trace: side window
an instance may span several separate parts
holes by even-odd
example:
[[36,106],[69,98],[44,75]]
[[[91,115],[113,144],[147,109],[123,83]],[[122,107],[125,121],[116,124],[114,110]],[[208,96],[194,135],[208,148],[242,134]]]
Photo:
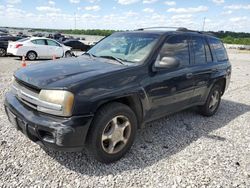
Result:
[[59,46],[59,44],[54,41],[51,40],[47,40],[47,44],[50,46]]
[[164,44],[160,51],[158,56],[157,59],[158,62],[162,60],[163,57],[173,57],[179,60],[180,62],[180,66],[183,67],[189,65],[190,59],[189,52],[188,37],[186,36],[179,35],[177,36],[173,36],[167,39]]
[[79,48],[81,48],[82,44],[81,46],[81,42],[77,41],[76,43],[76,47]]
[[72,46],[72,42],[68,42],[64,44],[67,46]]
[[46,45],[45,40],[41,39],[36,39],[38,40],[34,40],[30,41],[34,44],[41,45]]
[[219,40],[215,38],[208,38],[209,43],[212,48],[211,48],[213,52],[213,54],[215,54],[217,61],[224,61],[228,60],[228,58],[226,50],[222,42]]
[[206,59],[208,63],[213,62],[212,53],[211,55],[211,50],[207,42],[208,41],[205,41],[205,45],[206,55]]
[[204,40],[202,37],[197,36],[193,36],[192,39],[193,50],[194,54],[194,58],[195,64],[205,64],[207,62],[206,58]]

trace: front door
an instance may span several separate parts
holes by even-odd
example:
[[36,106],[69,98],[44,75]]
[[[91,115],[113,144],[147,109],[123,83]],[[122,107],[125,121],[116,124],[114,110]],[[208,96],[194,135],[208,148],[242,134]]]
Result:
[[151,120],[156,119],[165,115],[169,113],[181,110],[188,106],[194,94],[194,89],[193,80],[190,68],[189,36],[179,35],[175,35],[166,39],[159,53],[156,61],[154,66],[157,67],[157,63],[164,57],[173,57],[177,59],[180,63],[179,67],[170,69],[164,68],[157,70],[155,74],[148,78],[144,83],[148,82],[145,88],[150,102],[151,107],[146,116],[147,120]]
[[54,56],[59,57],[63,57],[64,52],[62,47],[61,46],[61,45],[56,42],[52,40],[47,40],[48,50],[49,48],[48,55],[49,57],[53,57]]

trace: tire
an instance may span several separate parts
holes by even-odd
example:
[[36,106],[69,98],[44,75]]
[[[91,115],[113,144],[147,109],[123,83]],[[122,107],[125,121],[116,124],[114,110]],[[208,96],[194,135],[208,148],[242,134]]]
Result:
[[0,57],[3,57],[7,55],[5,54],[7,54],[5,49],[4,48],[0,48]]
[[217,84],[215,84],[210,91],[205,104],[204,105],[199,107],[199,113],[202,115],[209,117],[214,115],[218,110],[221,100],[222,93],[222,89],[221,85]]
[[67,58],[72,57],[72,55],[70,51],[67,51],[65,54],[65,58]]
[[37,56],[37,53],[33,51],[29,51],[26,56],[28,60],[32,61],[36,60]]
[[135,138],[137,127],[137,120],[135,115],[133,111],[126,105],[117,102],[113,102],[108,104],[104,106],[97,112],[95,117],[91,125],[87,140],[87,148],[90,154],[97,160],[104,163],[110,163],[114,162],[118,160],[126,154],[130,149],[132,145]]

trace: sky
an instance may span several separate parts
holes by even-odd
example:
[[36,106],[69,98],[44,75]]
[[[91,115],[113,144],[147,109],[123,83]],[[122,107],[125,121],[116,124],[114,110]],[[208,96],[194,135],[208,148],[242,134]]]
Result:
[[127,30],[135,29],[144,27],[159,26],[169,26],[184,27],[197,30],[202,30],[204,21],[205,20],[204,30],[217,31],[223,30],[241,32],[250,32],[250,0],[165,0],[0,0],[0,26],[18,27],[41,28],[66,29],[104,29]]

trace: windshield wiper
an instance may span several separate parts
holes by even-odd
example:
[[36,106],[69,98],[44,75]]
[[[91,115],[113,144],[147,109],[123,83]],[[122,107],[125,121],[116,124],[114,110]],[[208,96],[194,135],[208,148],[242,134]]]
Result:
[[119,58],[118,58],[111,56],[95,56],[97,57],[111,59],[116,60],[118,62],[123,65],[125,65],[123,61]]
[[87,55],[91,57],[91,58],[96,57],[96,56],[88,52],[86,52],[81,55]]

